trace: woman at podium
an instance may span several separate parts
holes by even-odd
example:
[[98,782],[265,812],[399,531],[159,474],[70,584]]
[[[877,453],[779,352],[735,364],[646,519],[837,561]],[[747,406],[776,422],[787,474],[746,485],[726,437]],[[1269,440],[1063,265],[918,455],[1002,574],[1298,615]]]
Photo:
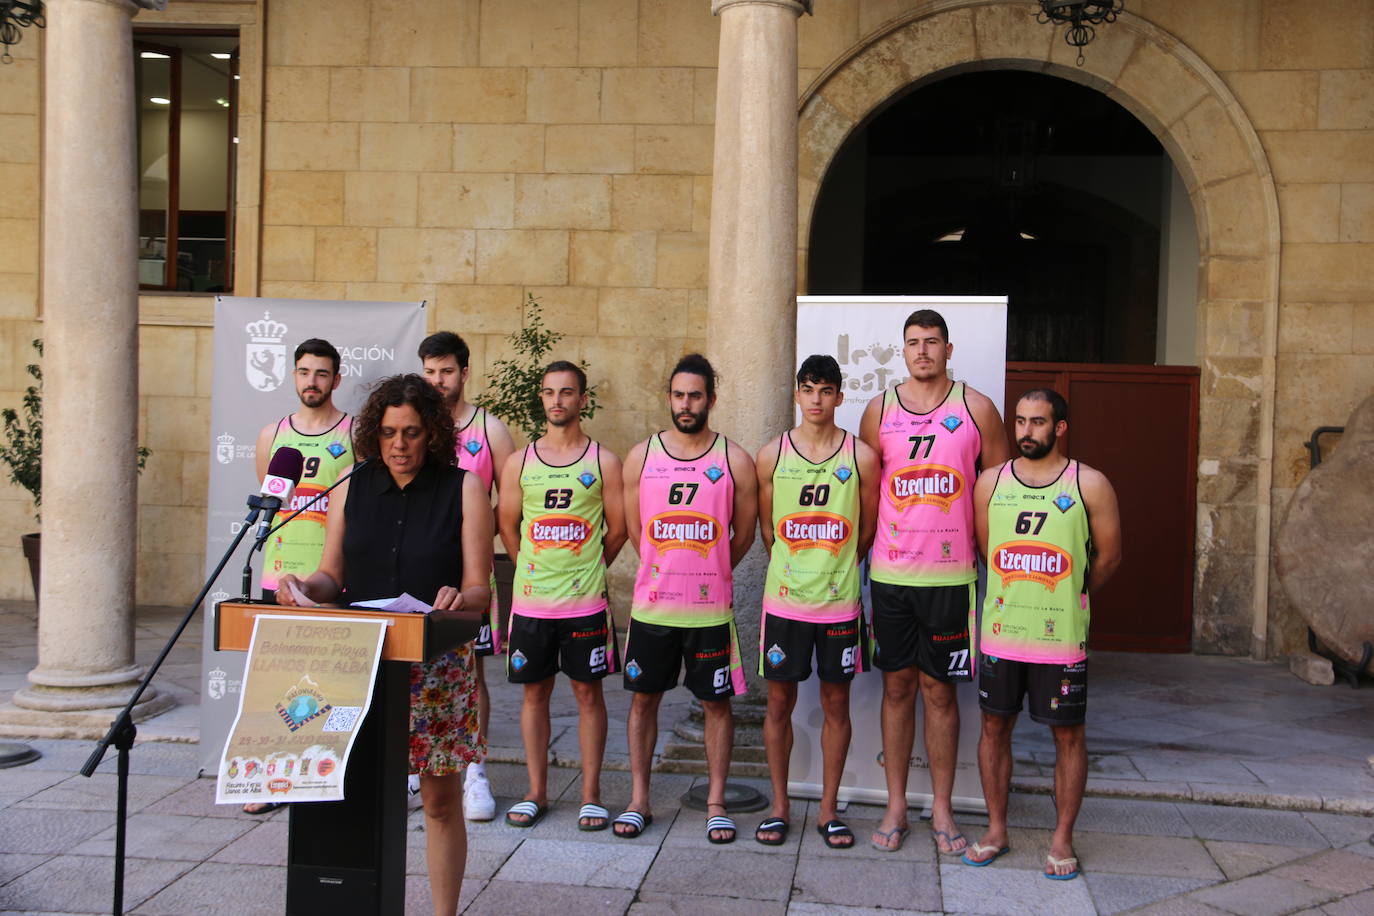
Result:
[[[493,515],[480,479],[454,466],[454,425],[440,393],[417,374],[405,374],[381,380],[355,419],[353,449],[360,466],[335,492],[327,513],[326,538],[320,568],[304,579],[283,575],[277,590],[278,603],[286,605],[356,602],[409,594],[439,609],[485,609],[490,601],[488,572],[492,561]],[[428,871],[435,914],[453,915],[457,910],[466,856],[461,773],[466,764],[481,759],[472,646],[471,642],[430,662],[411,666],[409,767],[420,776],[425,819]]]

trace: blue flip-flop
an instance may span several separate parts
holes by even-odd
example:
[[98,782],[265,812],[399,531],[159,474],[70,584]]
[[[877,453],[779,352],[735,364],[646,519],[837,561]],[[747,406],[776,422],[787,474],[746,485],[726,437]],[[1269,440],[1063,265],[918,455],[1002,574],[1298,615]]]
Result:
[[1042,872],[1045,878],[1050,880],[1063,881],[1072,880],[1078,877],[1080,872],[1077,858],[1073,856],[1068,857],[1064,859],[1058,859],[1051,855],[1047,855],[1047,863],[1052,867],[1057,868],[1063,866],[1069,865],[1073,866],[1073,870],[1066,874],[1058,874],[1046,872]]
[[[900,850],[910,831],[909,826],[901,825],[886,831],[875,829],[869,843],[875,849],[886,852],[896,852]],[[879,837],[883,837],[883,843],[877,842]]]
[[[990,844],[986,845],[974,842],[967,850],[961,858],[964,864],[974,867],[986,867],[1002,856],[1010,852],[1010,847],[1005,845],[999,848]],[[969,859],[969,853],[980,855],[988,851],[995,851],[991,857],[981,860]]]

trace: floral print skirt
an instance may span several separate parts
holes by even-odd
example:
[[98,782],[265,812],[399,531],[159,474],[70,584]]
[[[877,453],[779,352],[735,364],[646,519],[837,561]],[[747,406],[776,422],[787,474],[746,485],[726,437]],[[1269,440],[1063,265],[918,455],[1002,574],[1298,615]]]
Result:
[[410,683],[409,771],[413,774],[437,776],[460,772],[467,764],[481,759],[485,748],[479,732],[477,706],[476,658],[472,643],[468,643],[430,662],[412,664]]

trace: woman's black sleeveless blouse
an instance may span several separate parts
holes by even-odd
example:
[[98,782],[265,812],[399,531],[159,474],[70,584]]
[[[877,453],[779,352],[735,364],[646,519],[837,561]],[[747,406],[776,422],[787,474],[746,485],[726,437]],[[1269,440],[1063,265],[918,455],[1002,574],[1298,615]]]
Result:
[[461,542],[463,469],[436,465],[430,458],[406,488],[398,488],[385,464],[378,458],[351,478],[345,506],[344,571],[344,601],[353,602],[397,596],[405,592],[431,605],[441,586],[461,587],[462,570]]

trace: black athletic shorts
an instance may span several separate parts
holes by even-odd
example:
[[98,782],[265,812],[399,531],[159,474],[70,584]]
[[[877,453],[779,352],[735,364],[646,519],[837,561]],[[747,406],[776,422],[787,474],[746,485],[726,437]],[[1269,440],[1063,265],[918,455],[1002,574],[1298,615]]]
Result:
[[499,638],[499,634],[492,625],[492,618],[489,611],[482,614],[482,624],[478,634],[474,641],[475,654],[481,657],[497,655],[501,648]]
[[972,681],[969,633],[969,617],[976,594],[976,584],[922,587],[896,585],[872,581],[871,588],[874,666],[884,671],[897,671],[915,666],[931,677],[947,682]]
[[867,668],[868,641],[867,626],[862,614],[847,622],[820,623],[804,622],[764,612],[760,640],[759,675],[768,680],[787,682],[807,681],[811,673],[811,660],[814,652],[819,679],[829,682],[850,682],[855,674]]
[[507,647],[507,679],[513,683],[534,683],[545,680],[560,670],[573,680],[588,681],[599,680],[618,670],[615,635],[608,609],[593,614],[571,618],[539,618],[511,613]]
[[495,611],[497,604],[498,589],[494,569],[489,578],[489,585],[492,597],[490,604],[483,614],[482,625],[474,642],[475,654],[480,657],[499,655],[505,651],[501,629],[495,623]]
[[990,713],[1009,716],[1018,714],[1022,710],[1024,698],[1029,694],[1029,714],[1034,721],[1051,726],[1081,725],[1085,720],[1087,697],[1087,681],[1086,660],[1065,665],[1029,663],[998,658],[982,654],[979,661],[979,688],[980,707]]
[[679,671],[685,666],[684,685],[700,700],[720,700],[745,692],[745,684],[734,622],[704,627],[682,627],[645,623],[631,618],[625,652],[624,685],[627,690],[646,693],[660,693],[677,686]]

